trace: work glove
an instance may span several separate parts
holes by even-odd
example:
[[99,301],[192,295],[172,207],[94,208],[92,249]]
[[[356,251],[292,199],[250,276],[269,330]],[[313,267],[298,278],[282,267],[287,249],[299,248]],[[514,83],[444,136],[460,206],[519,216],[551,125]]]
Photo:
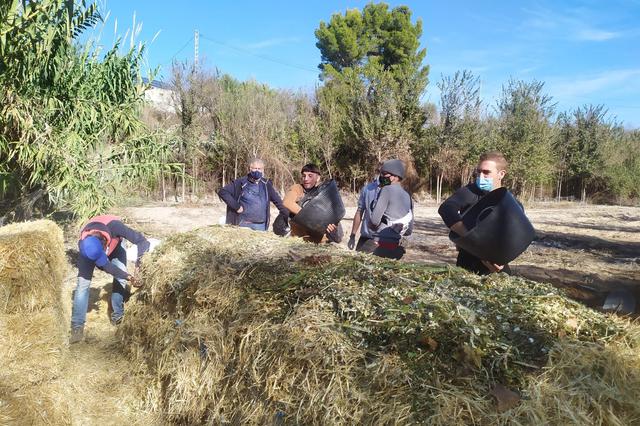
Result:
[[355,234],[351,234],[347,244],[348,249],[353,250],[355,246]]

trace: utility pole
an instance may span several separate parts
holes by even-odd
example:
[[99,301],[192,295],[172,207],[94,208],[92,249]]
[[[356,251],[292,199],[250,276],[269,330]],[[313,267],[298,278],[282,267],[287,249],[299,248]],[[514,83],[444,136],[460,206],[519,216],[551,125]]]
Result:
[[194,69],[197,69],[198,65],[198,61],[199,37],[199,33],[197,29],[196,28],[194,35]]

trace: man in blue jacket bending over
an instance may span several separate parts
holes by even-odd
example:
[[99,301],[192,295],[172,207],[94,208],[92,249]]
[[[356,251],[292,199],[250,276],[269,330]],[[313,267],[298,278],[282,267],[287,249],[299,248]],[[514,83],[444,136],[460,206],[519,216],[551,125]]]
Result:
[[226,224],[235,225],[261,231],[268,230],[270,219],[270,202],[272,202],[284,216],[288,217],[289,212],[284,206],[281,198],[273,187],[272,182],[264,177],[264,164],[263,160],[256,158],[249,162],[249,171],[247,175],[234,180],[219,190],[218,195],[227,204]]

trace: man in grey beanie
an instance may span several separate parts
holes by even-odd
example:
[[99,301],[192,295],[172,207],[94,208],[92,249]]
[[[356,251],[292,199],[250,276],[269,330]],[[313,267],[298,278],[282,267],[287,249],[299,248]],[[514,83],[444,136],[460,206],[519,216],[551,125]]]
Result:
[[410,195],[402,188],[401,181],[405,176],[405,167],[401,160],[397,159],[385,161],[380,169],[379,185],[381,189],[369,219],[371,228],[375,230],[374,237],[377,247],[373,253],[378,256],[390,258],[399,259],[404,255],[405,251],[400,242],[402,237],[411,234],[413,227],[413,208]]

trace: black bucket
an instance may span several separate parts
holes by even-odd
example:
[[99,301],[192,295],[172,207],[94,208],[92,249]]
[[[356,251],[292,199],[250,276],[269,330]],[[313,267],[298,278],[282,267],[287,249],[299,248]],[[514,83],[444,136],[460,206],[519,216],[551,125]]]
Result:
[[285,215],[281,212],[276,218],[273,224],[273,232],[277,235],[282,236],[286,236],[290,231],[289,223],[289,219],[288,215]]
[[535,236],[535,230],[526,216],[522,208],[510,192],[505,188],[499,188],[486,195],[464,213],[462,217],[463,222],[468,231],[463,237],[452,231],[449,235],[450,239],[460,248],[483,260],[487,260],[495,264],[504,265],[518,257],[531,243]]
[[317,193],[314,197],[303,203],[301,211],[293,217],[292,221],[302,226],[311,232],[317,235],[323,235],[326,231],[328,224],[337,224],[345,215],[345,208],[334,180],[329,180],[321,185],[318,189]]
[[608,294],[602,308],[603,311],[608,312],[613,312],[622,315],[629,315],[635,313],[636,309],[636,301],[634,295],[630,292],[623,289],[619,289]]

